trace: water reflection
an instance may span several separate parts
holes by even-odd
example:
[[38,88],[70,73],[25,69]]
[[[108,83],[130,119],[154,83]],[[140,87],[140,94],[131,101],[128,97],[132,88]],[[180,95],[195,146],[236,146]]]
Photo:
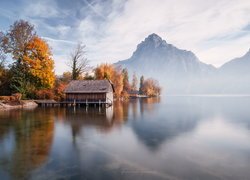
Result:
[[7,112],[1,112],[0,116],[1,118],[0,125],[1,129],[0,154],[0,164],[1,168],[9,172],[8,176],[14,179],[25,179],[29,177],[29,172],[42,165],[46,161],[50,151],[52,143],[53,137],[54,123],[53,114],[48,113],[45,121],[44,118],[44,111],[28,111],[14,110]]
[[249,171],[250,163],[250,131],[250,114],[248,110],[250,97],[196,97],[175,97],[140,99],[134,99],[128,102],[115,102],[114,106],[109,108],[90,107],[86,108],[81,107],[71,108],[39,108],[32,110],[19,110],[0,112],[0,179],[135,179],[247,179],[250,175]]

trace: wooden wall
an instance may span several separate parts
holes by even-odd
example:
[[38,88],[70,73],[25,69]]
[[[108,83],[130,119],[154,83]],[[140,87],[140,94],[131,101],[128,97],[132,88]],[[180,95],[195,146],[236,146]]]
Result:
[[80,101],[84,101],[88,100],[89,102],[91,101],[95,102],[99,102],[99,100],[104,101],[106,101],[106,93],[66,93],[66,101],[75,101],[73,100]]

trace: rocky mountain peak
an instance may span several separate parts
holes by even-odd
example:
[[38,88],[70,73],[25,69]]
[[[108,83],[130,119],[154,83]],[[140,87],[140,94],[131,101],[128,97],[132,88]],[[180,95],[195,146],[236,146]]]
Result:
[[154,33],[150,34],[145,40],[145,41],[156,42],[162,42],[163,41],[161,37]]
[[147,38],[146,36],[145,40],[140,43],[137,47],[137,49],[143,48],[147,47],[151,49],[154,48],[158,48],[160,46],[167,46],[167,45],[166,41],[161,38],[161,37],[154,33],[152,34],[150,34]]

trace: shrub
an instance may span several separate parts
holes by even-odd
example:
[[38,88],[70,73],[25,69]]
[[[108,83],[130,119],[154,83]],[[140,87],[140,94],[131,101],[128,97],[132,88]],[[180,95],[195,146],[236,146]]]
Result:
[[36,98],[39,99],[54,99],[54,94],[52,90],[38,90],[35,94]]

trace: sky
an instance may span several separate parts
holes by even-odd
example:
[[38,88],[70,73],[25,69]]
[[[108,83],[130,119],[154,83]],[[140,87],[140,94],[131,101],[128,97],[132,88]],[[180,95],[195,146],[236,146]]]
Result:
[[38,35],[45,39],[52,49],[55,65],[56,75],[69,70],[66,64],[70,54],[73,50],[78,42],[83,42],[86,46],[86,55],[92,66],[105,62],[112,63],[129,58],[135,50],[137,45],[146,38],[149,34],[156,33],[169,43],[181,49],[189,50],[195,53],[201,61],[219,67],[224,63],[236,57],[242,56],[250,49],[250,0],[146,0],[35,0],[0,0],[0,31],[7,31],[9,27],[15,21],[21,19],[27,20],[31,23],[35,25]]

